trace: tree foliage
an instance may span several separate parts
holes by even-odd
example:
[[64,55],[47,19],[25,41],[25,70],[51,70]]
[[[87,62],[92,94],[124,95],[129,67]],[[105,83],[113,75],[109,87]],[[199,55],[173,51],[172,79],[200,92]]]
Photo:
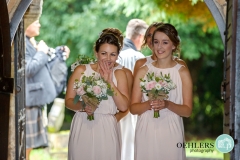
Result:
[[113,12],[119,9],[119,6],[124,7],[123,11],[126,15],[127,16],[134,15],[138,12],[141,19],[142,17],[146,22],[150,23],[154,21],[169,21],[170,19],[176,23],[187,23],[192,21],[203,24],[202,29],[205,31],[210,28],[212,28],[216,26],[216,24],[211,14],[203,0],[152,0],[154,1],[146,0],[118,0],[114,1],[110,0],[99,0],[102,4],[112,6],[114,6],[109,9]]
[[66,61],[69,67],[77,58],[79,54],[91,56],[94,54],[93,50],[93,46],[94,42],[97,38],[102,30],[107,27],[119,28],[123,32],[125,31],[126,23],[133,17],[127,17],[119,10],[113,13],[109,12],[107,6],[102,5],[95,1],[69,0],[61,0],[57,1],[45,0],[43,4],[43,13],[40,20],[42,26],[41,30],[41,34],[37,39],[44,39],[48,45],[52,46],[63,45],[67,45],[71,49],[71,53],[70,58]]

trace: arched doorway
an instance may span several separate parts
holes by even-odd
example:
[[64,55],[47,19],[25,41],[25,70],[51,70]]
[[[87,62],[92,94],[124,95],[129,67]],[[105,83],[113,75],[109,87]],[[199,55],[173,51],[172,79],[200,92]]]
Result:
[[[239,91],[240,91],[240,60],[240,54],[239,50],[240,46],[239,40],[240,34],[240,28],[239,21],[240,23],[239,11],[239,7],[240,1],[234,1],[229,0],[225,2],[220,0],[219,1],[215,0],[211,1],[212,0],[204,0],[210,10],[217,24],[220,31],[223,42],[225,46],[223,61],[224,65],[223,72],[222,93],[221,93],[224,104],[224,111],[223,118],[224,116],[223,127],[223,133],[228,134],[233,137],[235,143],[235,147],[233,149],[230,153],[230,159],[239,159],[240,155],[239,151],[240,151],[239,139],[240,135],[240,103]],[[229,155],[225,154],[223,159],[228,159]]]
[[[24,87],[24,76],[22,61],[24,57],[23,51],[24,41],[19,41],[23,36],[23,25],[22,18],[27,8],[28,8],[32,0],[25,1],[17,0],[14,6],[12,12],[8,11],[8,15],[5,14],[5,18],[1,18],[1,34],[2,44],[0,47],[5,59],[1,58],[1,65],[7,68],[0,74],[5,78],[0,80],[0,101],[3,102],[1,109],[0,124],[5,124],[0,128],[1,138],[1,142],[3,142],[2,149],[3,153],[8,153],[8,148],[7,146],[11,140],[8,141],[10,135],[7,132],[12,123],[15,127],[17,136],[12,135],[10,136],[16,137],[14,147],[10,147],[10,149],[14,150],[16,160],[18,155],[20,158],[25,155],[20,148],[24,147],[24,143],[20,142],[21,138],[24,134],[24,130],[22,125],[24,125],[24,109],[23,105],[24,95],[24,90],[19,89]],[[226,6],[227,10],[226,15],[226,22],[222,22],[221,18],[224,19],[223,12],[220,11],[217,0],[205,0],[205,2],[211,11],[218,25],[225,46],[224,59],[224,66],[223,73],[224,77],[222,86],[223,90],[222,94],[225,106],[224,111],[224,132],[229,134],[235,139],[235,147],[231,154],[232,159],[238,158],[240,148],[238,143],[240,137],[239,128],[240,122],[239,118],[240,110],[239,108],[240,104],[238,95],[240,86],[239,85],[239,66],[238,62],[239,58],[239,30],[240,26],[236,23],[240,21],[238,14],[240,0],[228,0]],[[12,73],[10,69],[11,68],[9,59],[10,49],[12,45],[12,57],[15,57],[14,62],[15,66],[11,70],[21,70],[17,73]],[[9,126],[9,110],[15,108],[15,105],[18,110],[13,111],[15,124],[10,121],[11,124]],[[6,9],[10,4],[14,4],[12,0],[7,0],[7,2],[1,2],[5,8],[0,9],[6,13],[7,13]],[[3,22],[7,22],[10,18],[10,26]],[[15,83],[15,90],[10,86],[13,86],[13,79]],[[10,87],[6,92],[6,86]],[[10,131],[15,133],[15,130]],[[9,72],[6,75],[5,72]]]

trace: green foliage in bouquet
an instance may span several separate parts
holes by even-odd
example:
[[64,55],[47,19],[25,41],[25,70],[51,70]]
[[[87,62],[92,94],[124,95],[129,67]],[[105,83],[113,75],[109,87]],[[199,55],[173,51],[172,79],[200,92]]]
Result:
[[[76,104],[79,100],[82,101],[82,104],[84,108],[87,105],[92,107],[94,111],[98,107],[99,103],[103,100],[107,100],[108,98],[108,96],[113,96],[114,92],[109,83],[108,83],[98,75],[95,75],[95,73],[93,73],[92,76],[85,76],[84,74],[80,82],[77,78],[74,83],[74,88],[73,88],[76,92],[77,93],[74,99],[74,103]],[[94,120],[94,116],[93,115],[89,115],[88,118],[88,120]]]

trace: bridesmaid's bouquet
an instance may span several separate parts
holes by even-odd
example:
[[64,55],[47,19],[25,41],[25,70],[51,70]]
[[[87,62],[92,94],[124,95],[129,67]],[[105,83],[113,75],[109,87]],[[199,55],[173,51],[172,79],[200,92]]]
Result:
[[[170,90],[174,89],[178,86],[175,85],[170,77],[170,74],[165,74],[163,75],[161,71],[159,75],[158,75],[153,72],[151,73],[147,73],[146,76],[146,80],[145,80],[141,78],[140,81],[141,92],[146,93],[150,100],[163,100],[168,98],[168,93],[169,95]],[[160,117],[159,111],[154,111],[154,118],[156,118]]]
[[[87,76],[83,75],[82,80],[80,81],[77,79],[75,80],[74,85],[74,90],[75,90],[77,94],[74,99],[74,101],[75,105],[78,101],[82,101],[82,102],[83,107],[87,106],[85,105],[91,106],[94,111],[98,106],[99,104],[102,100],[106,100],[108,99],[108,95],[111,96],[112,96],[114,92],[110,85],[106,82],[100,76],[96,76],[94,72],[92,75],[93,76]],[[91,121],[92,120],[94,120],[94,115],[92,114],[93,115],[88,115],[87,119]]]

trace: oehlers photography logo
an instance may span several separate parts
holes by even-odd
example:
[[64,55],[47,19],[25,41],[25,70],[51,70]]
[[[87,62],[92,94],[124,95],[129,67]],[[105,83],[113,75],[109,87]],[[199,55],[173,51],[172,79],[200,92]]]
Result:
[[223,135],[218,136],[215,143],[216,147],[219,152],[226,153],[230,152],[233,148],[234,146],[234,141],[232,137],[226,134],[221,134]]
[[202,153],[206,152],[207,153],[213,153],[214,149],[214,143],[210,142],[211,143],[205,142],[188,142],[184,143],[177,143],[177,147],[180,148],[188,148],[190,149],[190,153],[194,152],[198,152]]
[[175,145],[179,148],[185,148],[191,153],[195,152],[204,153],[213,153],[216,147],[217,150],[222,153],[228,153],[233,150],[234,145],[234,141],[232,137],[226,134],[221,134],[223,135],[218,136],[216,140],[215,139],[215,143],[213,142],[189,142],[181,143],[180,142]]

